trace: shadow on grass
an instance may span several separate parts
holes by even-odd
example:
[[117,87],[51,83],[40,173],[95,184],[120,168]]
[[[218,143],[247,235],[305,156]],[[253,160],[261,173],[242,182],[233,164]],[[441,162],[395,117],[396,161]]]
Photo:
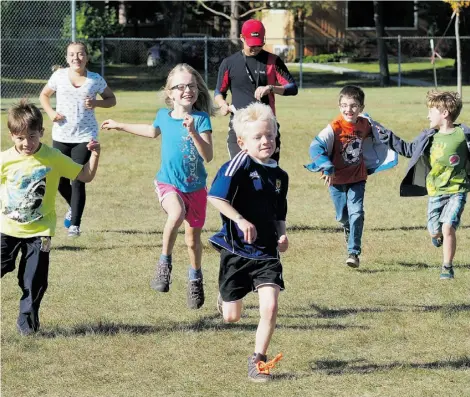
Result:
[[470,369],[470,357],[464,357],[454,360],[442,360],[425,363],[417,363],[395,362],[387,364],[376,364],[372,363],[362,364],[357,364],[366,360],[353,360],[349,361],[335,360],[319,360],[310,363],[310,367],[313,372],[325,373],[328,375],[364,374],[385,371],[390,371],[396,369],[432,369],[449,369],[466,370]]
[[470,304],[451,304],[447,305],[415,305],[411,306],[413,311],[432,312],[439,312],[441,311],[448,314],[470,311]]
[[[92,246],[93,247],[87,246],[82,246],[84,247],[77,246],[61,245],[53,247],[53,250],[62,251],[68,251],[72,252],[77,251],[100,251],[118,249],[129,248],[129,246],[124,243],[120,246],[113,245],[115,246],[98,247]],[[163,245],[160,243],[142,245],[137,245],[133,244],[131,249],[144,248],[149,248],[151,249],[160,247]]]

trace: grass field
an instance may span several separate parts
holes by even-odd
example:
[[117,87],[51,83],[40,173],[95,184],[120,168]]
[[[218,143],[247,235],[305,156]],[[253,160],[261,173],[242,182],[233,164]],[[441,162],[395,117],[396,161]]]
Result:
[[[470,387],[470,208],[463,213],[455,261],[456,279],[444,282],[439,280],[442,251],[432,246],[425,227],[427,198],[400,198],[398,192],[408,159],[401,158],[398,168],[370,177],[367,184],[365,204],[366,217],[361,267],[355,271],[343,265],[347,254],[342,233],[335,222],[332,202],[318,175],[305,171],[310,141],[337,113],[337,88],[303,89],[297,97],[276,97],[282,136],[281,166],[290,174],[288,229],[290,248],[282,257],[286,290],[281,294],[278,322],[268,355],[285,354],[275,372],[275,382],[266,385],[252,384],[247,379],[246,358],[252,353],[258,317],[256,295],[247,296],[244,316],[239,324],[225,325],[216,311],[218,255],[207,243],[207,238],[221,226],[217,212],[210,206],[203,236],[206,303],[198,312],[186,309],[187,254],[182,233],[178,238],[174,253],[173,283],[169,294],[157,294],[148,286],[160,248],[165,217],[154,196],[151,183],[159,164],[160,139],[150,140],[117,132],[101,132],[102,154],[96,180],[89,185],[81,238],[71,241],[60,226],[54,239],[48,288],[41,310],[42,330],[38,336],[23,338],[17,334],[15,325],[20,295],[15,273],[8,274],[1,282],[2,314],[1,335],[2,397],[51,396],[55,397],[248,396],[263,395],[337,397],[365,396],[390,397],[468,396]],[[410,139],[427,126],[424,88],[366,88],[366,111],[401,136]],[[97,109],[99,123],[109,117],[129,122],[150,123],[162,103],[155,92],[117,92],[118,105],[112,109]],[[207,166],[210,181],[227,158],[225,143],[228,118],[216,117],[212,119],[216,159]],[[464,86],[462,122],[470,123],[470,88]],[[4,112],[2,116],[2,150],[10,146]],[[57,204],[59,225],[67,207],[59,196]],[[50,121],[46,121],[46,143],[50,143]]]

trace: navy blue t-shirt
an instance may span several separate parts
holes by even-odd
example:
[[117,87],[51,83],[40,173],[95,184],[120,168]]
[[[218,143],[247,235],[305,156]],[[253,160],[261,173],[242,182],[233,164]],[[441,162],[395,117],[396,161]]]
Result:
[[248,244],[243,238],[243,233],[233,221],[221,214],[223,225],[221,230],[209,239],[217,250],[223,248],[239,256],[256,259],[262,259],[279,258],[277,243],[279,238],[276,227],[276,221],[285,221],[287,209],[288,174],[279,167],[275,161],[269,164],[262,164],[255,161],[245,152],[241,152],[230,161],[224,164],[219,170],[214,180],[208,196],[224,200],[230,203],[244,218],[255,226],[257,231],[257,238],[252,244]]

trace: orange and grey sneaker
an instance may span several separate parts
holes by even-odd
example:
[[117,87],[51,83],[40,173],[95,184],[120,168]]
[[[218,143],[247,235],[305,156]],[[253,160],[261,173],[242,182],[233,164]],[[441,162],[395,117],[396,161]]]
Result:
[[250,381],[257,382],[267,382],[272,380],[272,375],[270,374],[270,370],[275,367],[275,363],[282,359],[282,353],[278,354],[273,360],[267,361],[267,356],[259,353],[255,353],[250,357],[248,359],[248,377]]

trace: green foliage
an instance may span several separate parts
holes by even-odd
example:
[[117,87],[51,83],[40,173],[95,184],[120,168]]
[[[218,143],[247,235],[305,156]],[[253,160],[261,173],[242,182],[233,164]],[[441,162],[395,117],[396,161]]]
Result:
[[315,56],[311,55],[304,57],[303,60],[306,63],[323,63],[334,62],[338,62],[343,58],[347,57],[348,56],[346,53],[342,52],[338,52],[334,53],[324,54],[315,55]]
[[[82,3],[76,13],[76,39],[85,41],[89,38],[112,37],[118,36],[123,32],[124,26],[120,25],[115,12],[106,8],[102,12],[87,3]],[[100,42],[89,42],[90,57],[91,63],[96,61],[101,57]],[[62,37],[70,40],[72,36],[71,25],[71,15],[67,15],[64,19],[62,30]]]

